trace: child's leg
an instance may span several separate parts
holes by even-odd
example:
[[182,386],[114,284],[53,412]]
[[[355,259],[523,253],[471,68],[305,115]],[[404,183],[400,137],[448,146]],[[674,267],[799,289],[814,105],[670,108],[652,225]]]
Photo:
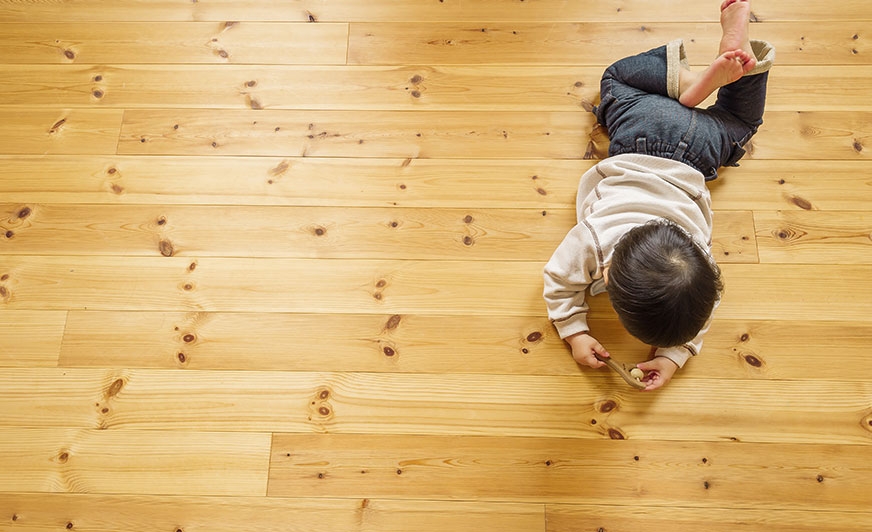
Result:
[[605,70],[601,82],[601,94],[609,94],[616,85],[635,90],[643,94],[656,94],[667,95],[667,46],[662,46],[639,54],[624,58],[614,63]]
[[719,46],[717,59],[702,72],[692,72],[688,69],[681,69],[680,76],[679,102],[692,108],[698,105],[716,90],[736,81],[753,70],[756,66],[757,59],[749,39],[749,23],[751,11],[750,0],[725,0],[721,5],[720,23],[722,28],[722,36]]
[[762,122],[767,87],[768,73],[774,58],[774,47],[763,41],[750,41],[756,61],[755,68],[735,82],[722,87],[718,90],[717,101],[710,109],[724,111],[734,116],[755,130]]

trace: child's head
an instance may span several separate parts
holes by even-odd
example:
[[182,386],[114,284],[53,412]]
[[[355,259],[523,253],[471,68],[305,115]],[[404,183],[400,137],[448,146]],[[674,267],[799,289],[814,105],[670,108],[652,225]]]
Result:
[[612,304],[622,324],[633,336],[652,346],[667,347],[681,345],[693,339],[706,323],[723,288],[719,269],[707,252],[700,247],[686,231],[668,220],[658,220],[629,230],[616,245],[608,273],[607,289]]

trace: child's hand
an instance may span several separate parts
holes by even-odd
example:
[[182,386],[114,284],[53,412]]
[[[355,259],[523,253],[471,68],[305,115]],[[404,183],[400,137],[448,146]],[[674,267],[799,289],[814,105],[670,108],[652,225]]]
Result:
[[678,369],[678,366],[671,360],[665,357],[656,357],[651,360],[637,364],[637,367],[648,373],[642,380],[646,385],[645,391],[651,391],[662,387],[668,383]]
[[572,355],[575,361],[579,364],[588,366],[595,369],[605,366],[606,364],[596,359],[595,353],[602,357],[610,357],[609,353],[605,349],[595,338],[586,333],[579,333],[565,338],[572,350]]

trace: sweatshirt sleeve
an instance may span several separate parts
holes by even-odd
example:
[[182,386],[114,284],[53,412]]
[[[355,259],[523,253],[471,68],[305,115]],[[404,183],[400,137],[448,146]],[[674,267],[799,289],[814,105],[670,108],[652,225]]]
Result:
[[587,317],[589,308],[585,299],[587,289],[594,280],[594,275],[601,275],[599,255],[595,239],[586,225],[581,222],[569,232],[546,265],[544,271],[544,298],[546,302],[549,317],[562,339],[574,334],[588,331]]

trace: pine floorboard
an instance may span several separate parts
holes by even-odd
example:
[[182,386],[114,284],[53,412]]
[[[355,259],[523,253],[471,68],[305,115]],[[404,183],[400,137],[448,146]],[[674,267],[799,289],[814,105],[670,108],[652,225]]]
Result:
[[[0,530],[191,531],[195,530],[611,532],[636,530],[697,531],[852,532],[872,528],[872,282],[872,106],[868,1],[754,0],[751,33],[777,46],[763,124],[738,168],[725,168],[710,186],[715,217],[713,248],[727,287],[702,350],[665,389],[649,394],[632,391],[614,373],[579,368],[547,319],[541,297],[543,264],[573,224],[577,179],[607,153],[608,139],[588,111],[599,102],[599,78],[610,62],[681,36],[694,69],[707,65],[719,40],[717,1],[375,0],[155,0],[10,0],[0,6]],[[591,326],[615,358],[630,364],[646,358],[649,349],[624,331],[604,295],[591,298]]]

